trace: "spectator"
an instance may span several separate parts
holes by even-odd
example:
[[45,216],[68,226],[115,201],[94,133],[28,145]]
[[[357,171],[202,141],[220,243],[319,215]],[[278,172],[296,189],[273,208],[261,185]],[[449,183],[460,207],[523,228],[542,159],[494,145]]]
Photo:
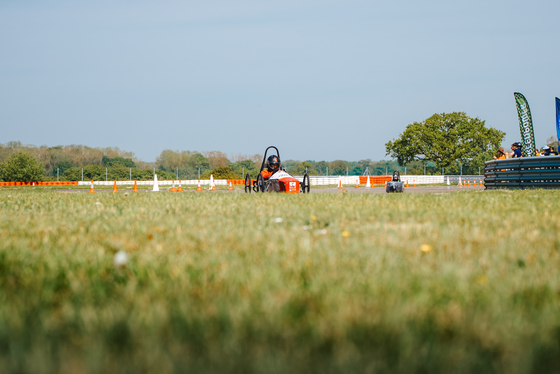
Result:
[[549,146],[545,146],[544,148],[543,146],[543,150],[542,155],[545,156],[549,156],[551,153],[550,148]]
[[553,155],[558,155],[558,154],[557,150],[556,152],[553,146],[550,146],[550,154]]
[[497,152],[497,155],[492,157],[496,160],[502,159],[506,159],[506,156],[503,148],[501,147],[500,147]]
[[522,145],[518,142],[511,144],[511,148],[513,152],[512,158],[518,158],[522,157],[521,146]]

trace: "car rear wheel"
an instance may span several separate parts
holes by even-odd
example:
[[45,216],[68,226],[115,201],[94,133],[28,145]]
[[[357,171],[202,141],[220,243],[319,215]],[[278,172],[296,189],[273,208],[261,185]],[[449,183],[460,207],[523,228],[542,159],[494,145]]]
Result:
[[309,193],[310,191],[310,181],[309,176],[306,172],[303,177],[303,179],[301,187],[302,193]]

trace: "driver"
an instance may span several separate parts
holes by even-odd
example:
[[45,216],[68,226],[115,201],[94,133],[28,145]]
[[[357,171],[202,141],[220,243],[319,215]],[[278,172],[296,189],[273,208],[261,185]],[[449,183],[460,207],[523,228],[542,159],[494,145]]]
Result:
[[271,155],[267,160],[267,168],[261,171],[261,173],[263,176],[265,180],[269,178],[275,173],[280,170],[281,165],[280,160],[277,155]]

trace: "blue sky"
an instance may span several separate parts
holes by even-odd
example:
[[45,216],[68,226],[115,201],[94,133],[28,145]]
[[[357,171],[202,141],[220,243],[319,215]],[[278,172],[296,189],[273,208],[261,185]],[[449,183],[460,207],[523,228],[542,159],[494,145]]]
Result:
[[542,146],[548,137],[555,135],[555,96],[560,96],[559,50],[560,24],[560,1],[417,1],[204,1],[0,1],[0,143],[14,140],[37,145],[83,144],[91,146],[114,146],[134,152],[141,160],[153,161],[163,149],[208,151],[219,150],[228,153],[262,153],[267,145],[278,145],[284,159],[335,160],[386,159],[384,144],[398,136],[410,122],[421,121],[435,113],[462,111],[508,133],[504,145],[520,140],[513,92],[518,91],[527,96],[533,115],[537,145]]

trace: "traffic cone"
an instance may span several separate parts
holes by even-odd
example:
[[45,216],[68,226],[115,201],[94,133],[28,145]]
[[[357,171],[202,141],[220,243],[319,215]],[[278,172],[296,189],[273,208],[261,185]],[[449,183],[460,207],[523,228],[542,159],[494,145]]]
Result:
[[172,190],[171,188],[170,192],[176,192],[177,190],[175,188],[175,182],[173,179],[172,186]]
[[483,180],[480,180],[480,184],[479,182],[480,186],[481,186],[485,185],[483,184]]
[[355,188],[359,188],[360,187],[359,184],[359,180],[357,184],[356,182]]
[[415,179],[413,182],[413,187],[417,187],[415,183]]
[[181,180],[179,180],[179,185],[177,191],[178,192],[183,192],[183,190],[181,184]]
[[405,187],[409,188],[407,187],[409,187],[409,183],[408,179],[407,179]]
[[367,188],[371,188],[372,186],[372,184],[370,182],[370,178],[368,175],[367,178],[366,186],[365,187]]
[[232,182],[230,180],[229,186],[227,190],[229,191],[233,191],[234,190],[232,186]]
[[94,184],[92,179],[91,181],[90,189],[89,193],[96,193],[96,191],[94,189]]
[[470,187],[470,182],[468,179],[466,185],[468,187]]
[[137,187],[137,182],[135,179],[134,183],[134,187],[132,192],[139,192],[139,191]]
[[342,182],[341,178],[339,176],[339,180],[338,189],[343,189]]
[[459,178],[458,187],[462,187],[461,178],[460,176]]
[[202,191],[201,185],[200,184],[200,180],[198,180],[198,186],[196,190],[197,191]]
[[116,193],[118,192],[117,188],[117,184],[115,179],[113,188],[112,193]]
[[449,176],[447,176],[447,184],[449,187],[450,183]]
[[210,191],[216,191],[215,183],[213,177],[213,175],[211,175],[210,182]]
[[159,187],[158,183],[157,174],[154,174],[154,179],[153,190],[151,191],[158,192],[159,192]]

